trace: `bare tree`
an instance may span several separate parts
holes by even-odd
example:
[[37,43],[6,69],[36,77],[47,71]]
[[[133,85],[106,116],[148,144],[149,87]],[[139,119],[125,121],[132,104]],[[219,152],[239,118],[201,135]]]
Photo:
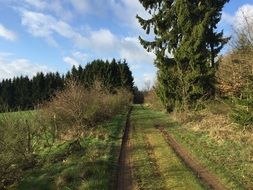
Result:
[[249,16],[244,12],[242,11],[241,13],[242,17],[238,22],[237,21],[233,27],[234,34],[233,39],[231,42],[232,48],[236,50],[240,49],[251,48],[252,50],[253,46],[253,16],[249,15]]
[[151,81],[150,80],[146,80],[144,84],[144,91],[150,91],[151,89]]

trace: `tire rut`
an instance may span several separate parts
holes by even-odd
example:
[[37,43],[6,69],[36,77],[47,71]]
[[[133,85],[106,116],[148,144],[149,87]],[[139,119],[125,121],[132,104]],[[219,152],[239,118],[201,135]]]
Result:
[[132,109],[132,107],[131,107],[128,113],[124,133],[122,140],[121,148],[118,163],[118,173],[117,177],[116,190],[132,190],[133,188],[132,170],[131,161],[131,155],[130,157],[131,149],[130,136],[132,128],[131,125],[130,120]]
[[215,190],[227,190],[227,189],[214,174],[211,173],[208,169],[201,165],[199,161],[195,158],[185,149],[169,134],[170,133],[166,131],[163,126],[157,125],[154,126],[163,134],[169,145],[174,151],[182,160],[193,172],[197,174],[197,175],[206,185]]

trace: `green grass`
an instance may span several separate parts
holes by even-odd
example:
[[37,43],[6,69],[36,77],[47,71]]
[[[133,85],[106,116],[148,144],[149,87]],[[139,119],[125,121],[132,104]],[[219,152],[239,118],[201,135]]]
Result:
[[30,116],[35,114],[37,112],[34,110],[29,110],[27,111],[22,111],[10,112],[6,112],[0,113],[0,117],[7,116],[13,117],[14,118],[18,118],[23,117],[25,119],[31,119]]
[[182,126],[177,123],[173,122],[167,114],[161,112],[149,111],[149,112],[154,114],[150,114],[150,120],[155,120],[155,117],[159,118],[160,123],[164,125],[166,130],[170,132],[179,143],[184,147],[205,166],[211,171],[230,189],[252,189],[253,185],[253,144],[246,141],[235,141],[226,139],[219,143],[206,132],[194,131],[189,128]]
[[137,185],[139,189],[194,189],[205,189],[205,188],[193,173],[185,166],[168,145],[162,135],[154,126],[155,124],[160,123],[164,123],[168,117],[165,114],[147,109],[141,106],[135,106],[133,112],[131,119],[132,119],[133,132],[132,135],[132,144],[133,148],[132,157],[134,172],[133,170],[136,187]]
[[221,143],[218,143],[211,138],[207,133],[197,132],[190,130],[185,127],[174,124],[174,128],[168,123],[166,130],[173,134],[177,141],[179,142],[186,148],[206,166],[218,176],[229,189],[249,189],[253,187],[253,163],[252,161],[253,145],[241,142],[236,142],[229,140],[227,140]]
[[93,130],[90,136],[80,139],[81,148],[77,150],[70,150],[70,145],[73,141],[55,144],[54,147],[42,149],[37,156],[38,163],[36,167],[30,170],[26,171],[20,182],[14,185],[11,189],[30,190],[37,189],[35,190],[66,189],[97,189],[101,190],[106,189],[111,189],[111,187],[115,178],[116,167],[117,157],[118,159],[117,151],[121,143],[122,131],[123,130],[126,118],[126,114],[122,114],[115,117],[111,121],[99,126]]

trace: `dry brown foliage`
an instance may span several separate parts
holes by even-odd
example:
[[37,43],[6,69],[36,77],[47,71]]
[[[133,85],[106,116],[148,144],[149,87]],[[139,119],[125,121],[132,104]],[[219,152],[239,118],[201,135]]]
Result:
[[157,95],[154,89],[152,89],[144,93],[144,101],[145,105],[153,109],[158,110],[164,110],[164,107],[161,101]]
[[215,140],[220,144],[226,140],[230,140],[234,141],[252,143],[253,139],[252,131],[248,130],[242,130],[237,124],[233,123],[229,117],[229,111],[230,109],[228,105],[221,103],[212,104],[214,103],[206,106],[206,109],[199,111],[184,112],[178,113],[174,112],[172,115],[172,119],[177,122],[183,125],[187,128],[194,131],[202,132],[206,133]]
[[50,120],[51,131],[54,139],[70,139],[74,137],[78,137],[82,136],[86,134],[88,128],[94,127],[96,124],[109,118],[123,110],[128,106],[131,100],[131,96],[129,92],[125,90],[121,89],[117,90],[115,94],[111,94],[106,90],[102,88],[99,82],[96,82],[92,89],[86,89],[80,84],[76,82],[72,81],[68,81],[65,90],[57,93],[50,102],[45,103],[42,107],[41,112],[42,117],[46,120]]
[[244,89],[253,87],[253,49],[246,49],[248,50],[238,51],[232,52],[226,55],[220,60],[220,64],[217,72],[216,77],[218,84],[218,90],[221,94],[222,96],[231,97],[238,97],[243,98],[243,93]]

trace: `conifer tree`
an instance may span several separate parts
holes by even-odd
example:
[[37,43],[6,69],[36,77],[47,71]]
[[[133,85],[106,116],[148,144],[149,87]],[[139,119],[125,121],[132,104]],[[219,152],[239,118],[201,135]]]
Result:
[[152,28],[156,38],[152,41],[148,41],[140,38],[140,41],[144,48],[155,53],[156,57],[155,64],[158,69],[158,81],[157,92],[168,111],[172,111],[174,107],[178,104],[184,108],[182,109],[187,109],[189,104],[196,101],[201,98],[209,98],[214,92],[214,74],[215,58],[227,41],[223,36],[223,32],[217,32],[216,27],[221,18],[221,13],[223,6],[230,0],[191,0],[187,1],[183,0],[138,0],[150,14],[151,18],[144,19],[137,15],[137,17],[143,29],[149,34]]

